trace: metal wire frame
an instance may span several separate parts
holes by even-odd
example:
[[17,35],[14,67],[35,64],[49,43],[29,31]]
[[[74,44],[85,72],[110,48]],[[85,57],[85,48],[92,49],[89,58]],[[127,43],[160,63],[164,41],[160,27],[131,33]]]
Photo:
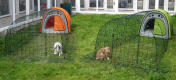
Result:
[[[42,60],[56,62],[66,60],[71,60],[71,58],[70,54],[73,50],[73,46],[74,48],[75,46],[68,44],[74,42],[74,38],[70,36],[73,34],[68,34],[50,33],[41,33],[40,30],[40,25],[33,25],[35,26],[31,26],[20,29],[21,30],[16,31],[15,28],[9,28],[5,37],[4,44],[5,46],[3,54],[5,56],[12,57],[18,60],[24,59],[32,61],[38,60]],[[53,46],[55,42],[59,42],[62,43],[64,55],[60,56],[56,55],[53,54]]]
[[[141,12],[136,14],[130,15],[123,17],[113,19],[108,22],[104,25],[102,27],[99,31],[97,37],[95,49],[95,54],[99,49],[107,46],[111,47],[111,63],[116,67],[122,66],[125,67],[130,67],[138,68],[146,70],[159,71],[167,72],[169,69],[170,68],[165,65],[164,64],[163,58],[164,54],[167,49],[168,39],[158,38],[154,36],[153,37],[141,36],[140,35],[140,29],[142,22],[143,18],[149,11],[144,11],[146,12]],[[150,32],[148,33],[152,33],[154,32]]]

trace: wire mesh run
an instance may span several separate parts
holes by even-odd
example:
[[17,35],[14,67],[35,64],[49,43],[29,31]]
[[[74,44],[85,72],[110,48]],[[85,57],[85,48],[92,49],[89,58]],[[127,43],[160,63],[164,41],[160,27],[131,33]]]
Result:
[[[23,28],[19,30],[15,30],[17,29],[12,27],[8,29],[7,34],[5,38],[5,44],[4,53],[3,55],[7,56],[11,56],[15,58],[15,59],[19,59],[36,60],[40,60],[51,61],[56,62],[66,60],[71,60],[71,58],[70,54],[73,50],[76,47],[71,44],[68,43],[74,43],[74,38],[70,36],[72,36],[72,34],[68,34],[50,33],[41,33],[40,30],[40,25],[38,24],[39,25],[35,25]],[[62,45],[62,50],[64,54],[60,56],[58,54],[54,54],[54,46],[55,42],[60,42]]]
[[[144,16],[149,12],[147,11],[145,12],[143,12],[127,16],[119,18],[113,19],[105,24],[99,31],[96,42],[95,50],[95,54],[101,48],[107,47],[107,46],[111,48],[111,63],[116,67],[122,67],[120,66],[127,67],[131,67],[138,68],[146,70],[159,71],[168,71],[169,69],[170,68],[163,64],[165,61],[163,60],[164,54],[165,53],[167,49],[168,39],[160,38],[153,36],[151,38],[151,34],[155,35],[154,33],[154,29],[150,28],[148,29],[149,31],[145,34],[149,34],[145,36],[140,36],[140,30]],[[149,23],[145,26],[150,26]]]

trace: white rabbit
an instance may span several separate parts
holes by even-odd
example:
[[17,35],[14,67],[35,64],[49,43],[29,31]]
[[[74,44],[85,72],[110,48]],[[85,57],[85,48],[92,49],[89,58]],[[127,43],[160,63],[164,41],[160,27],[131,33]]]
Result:
[[54,49],[53,47],[54,53],[55,54],[59,54],[60,57],[62,53],[63,55],[62,48],[62,44],[59,42],[55,42],[54,45]]

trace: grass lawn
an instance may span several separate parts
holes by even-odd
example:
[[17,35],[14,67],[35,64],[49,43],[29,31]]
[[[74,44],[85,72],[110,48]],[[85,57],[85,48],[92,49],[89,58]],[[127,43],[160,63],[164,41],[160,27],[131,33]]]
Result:
[[[15,61],[9,57],[0,57],[0,80],[32,80],[84,80],[169,80],[175,80],[176,78],[176,35],[175,33],[170,41],[169,39],[168,49],[165,55],[168,58],[164,58],[171,63],[165,63],[169,64],[174,65],[171,70],[173,72],[166,73],[148,72],[141,70],[137,70],[133,68],[124,68],[122,67],[118,68],[114,68],[114,66],[107,61],[97,61],[86,58],[89,55],[93,53],[95,47],[96,39],[98,32],[102,25],[103,25],[108,21],[114,18],[122,16],[126,16],[124,15],[90,15],[78,14],[76,15],[72,15],[71,17],[72,21],[71,24],[72,34],[74,34],[74,38],[76,39],[76,45],[77,43],[76,50],[70,55],[74,57],[74,61],[66,61],[61,63],[57,63],[41,62],[40,61],[34,62],[19,61]],[[176,16],[173,16],[175,22]],[[174,26],[174,31],[176,31],[176,29]],[[176,23],[173,25],[176,26]]]

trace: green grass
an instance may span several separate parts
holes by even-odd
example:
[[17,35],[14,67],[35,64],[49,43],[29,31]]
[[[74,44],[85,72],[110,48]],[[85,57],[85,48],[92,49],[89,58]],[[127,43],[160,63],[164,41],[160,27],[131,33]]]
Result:
[[[112,19],[118,17],[123,16],[125,15],[89,15],[77,14],[79,15],[75,15],[71,16],[72,21],[71,23],[72,35],[73,33],[77,45],[76,50],[70,55],[74,56],[74,61],[66,61],[61,63],[57,63],[41,62],[40,61],[34,62],[19,61],[15,61],[9,57],[0,57],[0,79],[3,80],[34,80],[165,80],[169,79],[172,80],[176,79],[176,73],[174,74],[173,72],[165,73],[145,72],[145,71],[132,68],[122,68],[124,67],[115,68],[110,62],[106,61],[100,61],[92,60],[86,57],[93,53],[96,41],[96,38],[99,30],[102,25],[108,21]],[[165,65],[176,65],[176,46],[176,35],[173,35],[173,39],[169,40],[168,49],[166,53],[165,54],[165,61],[169,61],[170,62],[165,62]],[[176,66],[172,66],[172,70],[170,71],[176,71]],[[174,20],[176,20],[176,16],[173,16]],[[174,31],[176,31],[176,28],[174,28]],[[173,25],[176,26],[176,24]]]

